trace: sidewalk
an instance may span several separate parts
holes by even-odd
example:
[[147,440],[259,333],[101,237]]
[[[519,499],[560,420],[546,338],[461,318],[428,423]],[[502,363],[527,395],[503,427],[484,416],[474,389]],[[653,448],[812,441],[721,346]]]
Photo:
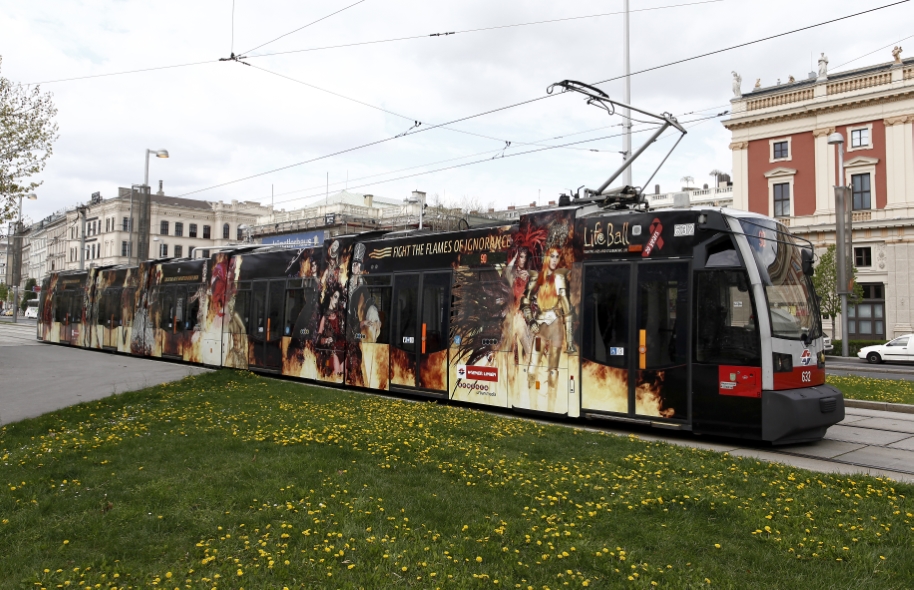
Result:
[[150,387],[208,371],[202,367],[145,359],[42,343],[35,339],[35,325],[0,323],[0,425],[38,416],[67,406],[103,398],[113,394]]

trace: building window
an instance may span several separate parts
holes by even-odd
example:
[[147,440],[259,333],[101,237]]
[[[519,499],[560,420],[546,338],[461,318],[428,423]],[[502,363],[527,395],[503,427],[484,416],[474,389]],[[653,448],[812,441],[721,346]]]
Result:
[[189,246],[188,251],[188,258],[194,258],[194,253],[195,249],[193,246]]
[[167,257],[168,255],[168,245],[164,243],[160,245],[159,252],[159,256],[162,257]]
[[160,235],[168,235],[169,233],[169,222],[164,220],[160,222]]
[[203,239],[210,239],[211,237],[211,230],[210,226],[204,224],[203,229]]
[[183,246],[179,245],[174,246],[174,256],[178,258],[182,257],[183,253]]
[[237,236],[236,238],[238,242],[244,241],[244,233],[241,225],[240,224],[237,228]]
[[853,207],[854,210],[867,210],[871,209],[871,194],[870,175],[868,174],[858,174],[852,175]]
[[780,159],[787,159],[789,156],[789,149],[787,141],[781,141],[773,143],[773,159],[777,160]]
[[203,249],[202,252],[201,257],[204,258],[209,258],[210,254],[210,250],[208,249]]
[[790,217],[790,184],[788,183],[773,184],[774,212],[774,217]]
[[196,238],[197,236],[197,224],[193,223],[189,224],[189,230],[188,234],[190,238]]
[[230,228],[228,223],[223,224],[223,230],[222,235],[223,233],[223,239],[229,239],[230,235]]
[[122,243],[121,256],[125,257],[129,257],[130,255],[130,243],[127,241],[122,241]]
[[183,236],[183,232],[184,224],[181,222],[176,222],[174,226],[174,235],[178,237],[182,237]]
[[863,302],[848,307],[848,331],[851,340],[885,340],[885,309],[884,284],[861,284],[863,292]]
[[872,266],[871,249],[870,247],[854,247],[854,258],[856,267],[868,267]]
[[129,231],[129,229],[130,221],[128,217],[124,217],[123,219],[122,226],[122,231]]
[[869,146],[870,144],[869,140],[870,132],[868,128],[852,130],[851,133],[851,148],[864,148]]

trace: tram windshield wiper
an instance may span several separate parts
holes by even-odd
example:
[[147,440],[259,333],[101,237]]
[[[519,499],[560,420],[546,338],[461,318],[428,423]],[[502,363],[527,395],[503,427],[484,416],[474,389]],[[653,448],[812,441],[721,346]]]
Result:
[[597,199],[603,197],[605,206],[609,206],[627,203],[638,205],[644,203],[643,188],[629,187],[622,187],[609,193],[605,192],[612,182],[618,178],[634,161],[670,127],[677,129],[681,135],[648,179],[643,186],[648,186],[687,132],[671,113],[656,114],[612,99],[600,89],[582,82],[571,80],[565,80],[551,85],[546,89],[549,95],[558,87],[563,92],[577,92],[587,97],[586,104],[596,106],[604,110],[610,115],[614,115],[617,107],[640,113],[661,123],[659,127],[643,145],[639,148],[596,190],[585,189],[585,196]]

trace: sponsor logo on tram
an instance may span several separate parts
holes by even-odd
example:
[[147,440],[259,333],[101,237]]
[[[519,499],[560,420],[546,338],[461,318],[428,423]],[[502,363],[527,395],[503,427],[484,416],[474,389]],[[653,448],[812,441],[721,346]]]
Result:
[[805,366],[809,365],[811,361],[811,354],[809,350],[805,348],[801,354],[801,364]]
[[663,229],[662,223],[659,218],[655,218],[650,225],[649,232],[651,235],[649,242],[645,247],[641,256],[647,258],[655,248],[658,250],[663,250],[664,242],[661,236]]
[[457,370],[457,374],[458,378],[463,379],[481,381],[498,382],[498,368],[496,367],[470,366],[466,365],[458,365]]
[[[597,221],[592,224],[589,221],[585,226],[583,232],[583,244],[585,248],[610,248],[614,246],[629,246],[628,233],[629,222],[624,222],[620,227],[609,222]],[[638,234],[632,232],[632,235],[640,235],[640,226],[638,226]]]

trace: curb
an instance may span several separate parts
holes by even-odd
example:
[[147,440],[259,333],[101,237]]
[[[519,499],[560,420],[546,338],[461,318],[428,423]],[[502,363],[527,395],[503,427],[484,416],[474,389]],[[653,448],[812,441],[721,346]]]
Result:
[[845,399],[844,402],[846,407],[866,409],[878,410],[901,413],[914,414],[914,405],[906,404],[883,402],[860,400]]

